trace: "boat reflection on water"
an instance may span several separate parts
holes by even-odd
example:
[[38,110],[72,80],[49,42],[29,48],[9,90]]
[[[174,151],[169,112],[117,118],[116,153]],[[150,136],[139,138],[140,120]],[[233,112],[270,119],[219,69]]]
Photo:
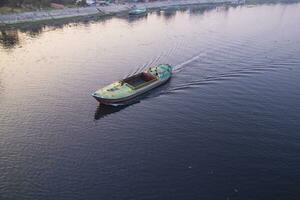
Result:
[[147,19],[148,15],[148,13],[144,13],[146,14],[134,15],[130,15],[126,18],[128,22],[133,22]]
[[104,117],[109,115],[120,111],[124,109],[130,105],[114,106],[113,106],[102,104],[100,103],[98,106],[94,116],[95,121],[96,120],[100,120],[98,119],[104,118]]
[[121,105],[111,105],[99,104],[95,113],[94,118],[96,120],[98,120],[107,116],[111,114],[116,113],[134,104],[136,104],[140,102],[140,101],[136,99],[134,100],[130,100],[132,101],[125,102]]

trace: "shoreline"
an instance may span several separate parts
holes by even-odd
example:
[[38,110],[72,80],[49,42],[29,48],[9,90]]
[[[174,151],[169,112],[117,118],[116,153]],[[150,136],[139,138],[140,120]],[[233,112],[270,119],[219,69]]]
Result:
[[61,19],[86,17],[93,16],[101,17],[110,16],[122,13],[125,13],[129,11],[134,4],[138,8],[147,8],[147,10],[178,6],[199,5],[232,4],[237,2],[233,0],[175,0],[171,1],[167,1],[161,1],[145,3],[141,3],[131,4],[133,3],[121,4],[114,4],[107,6],[95,6],[89,7],[69,8],[53,10],[46,10],[29,12],[19,13],[0,14],[0,26],[5,26],[21,24],[33,22],[45,21],[49,21]]

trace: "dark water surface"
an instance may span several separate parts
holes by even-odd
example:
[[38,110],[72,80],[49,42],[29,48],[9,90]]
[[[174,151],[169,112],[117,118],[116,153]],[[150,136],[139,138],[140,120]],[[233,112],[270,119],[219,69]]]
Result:
[[[47,26],[43,28],[0,32],[0,199],[99,200],[123,200],[214,199],[300,199],[300,4],[278,5],[237,6],[236,8],[220,7],[206,10],[194,8],[175,11],[153,12],[145,17],[135,19],[113,18],[102,21],[63,25],[59,27]],[[99,106],[90,94],[102,86],[124,77],[150,63],[169,63],[175,65],[175,72],[171,81],[133,105],[113,108]]]

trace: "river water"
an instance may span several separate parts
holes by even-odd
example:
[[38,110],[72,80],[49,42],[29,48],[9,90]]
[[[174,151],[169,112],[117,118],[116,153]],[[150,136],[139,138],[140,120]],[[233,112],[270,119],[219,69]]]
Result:
[[[299,199],[300,169],[300,4],[274,4],[236,7],[183,8],[176,10],[153,11],[146,16],[136,18],[116,17],[98,21],[86,21],[59,25],[35,26],[1,32],[0,41],[0,199],[96,200],[145,199],[161,200],[174,199]],[[174,74],[170,82],[137,100],[134,104],[118,107],[101,106],[91,97],[91,93],[105,85],[125,77],[141,69],[159,63],[168,63],[174,65]]]

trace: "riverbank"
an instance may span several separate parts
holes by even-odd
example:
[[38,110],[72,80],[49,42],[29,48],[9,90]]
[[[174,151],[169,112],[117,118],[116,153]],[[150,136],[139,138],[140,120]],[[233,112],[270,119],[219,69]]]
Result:
[[[33,22],[48,20],[53,20],[60,19],[77,17],[94,16],[106,16],[113,15],[124,12],[128,12],[134,4],[126,4],[112,4],[108,6],[78,7],[80,8],[69,8],[53,10],[45,10],[29,12],[20,13],[0,14],[0,23],[2,26],[16,24],[20,23]],[[215,4],[232,3],[237,1],[227,0],[176,0],[172,1],[162,1],[145,3],[141,3],[135,4],[138,8],[140,7],[144,7],[148,9],[154,9],[166,7],[177,6],[191,5],[204,4]]]

